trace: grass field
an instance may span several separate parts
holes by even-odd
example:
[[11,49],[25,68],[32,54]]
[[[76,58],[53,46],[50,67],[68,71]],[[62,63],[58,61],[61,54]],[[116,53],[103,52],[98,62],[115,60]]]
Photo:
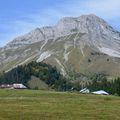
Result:
[[76,93],[58,92],[50,91],[30,90],[0,90],[0,120],[120,120],[120,97],[112,96],[108,96],[88,95],[80,94]]

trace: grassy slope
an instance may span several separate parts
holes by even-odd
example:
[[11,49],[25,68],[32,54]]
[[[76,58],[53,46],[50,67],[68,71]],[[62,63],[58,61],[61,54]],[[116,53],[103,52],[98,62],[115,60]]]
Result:
[[[13,50],[7,50],[6,49],[5,54],[9,56],[13,56],[17,54],[17,55],[21,55],[21,56],[16,58],[15,60],[9,61],[6,63],[4,60],[3,62],[4,63],[0,64],[0,69],[1,67],[0,72],[3,71],[5,71],[11,69],[12,67],[17,65],[23,63],[23,64],[28,63],[34,60],[36,60],[36,59],[38,56],[38,52],[36,51],[39,51],[41,44],[41,42],[38,42],[31,45],[27,45],[29,46],[19,48],[12,51]],[[25,50],[27,50],[30,49],[29,51],[25,52]],[[1,52],[0,54],[2,54]],[[0,61],[1,62],[3,61]]]
[[31,80],[28,82],[29,87],[33,89],[45,90],[49,90],[49,88],[47,84],[38,78],[32,76]]
[[[86,46],[83,48],[84,56],[83,56],[79,45],[76,45],[76,48],[74,48],[73,43],[73,39],[74,39],[76,34],[72,35],[68,35],[67,37],[60,38],[56,41],[51,43],[51,41],[47,42],[50,44],[48,44],[44,47],[44,51],[47,51],[52,50],[54,52],[59,52],[53,55],[45,61],[48,63],[57,66],[57,67],[60,71],[61,66],[58,65],[54,59],[55,58],[57,58],[61,63],[64,67],[68,68],[70,63],[73,66],[76,71],[76,72],[85,74],[94,73],[105,73],[113,77],[118,77],[120,74],[120,64],[119,59],[117,62],[117,59],[111,57],[106,55],[91,55],[91,52],[95,53],[95,52],[99,50],[94,50],[90,48],[92,47]],[[64,57],[63,55],[65,51],[64,46],[66,44],[72,45],[67,49],[67,53],[69,51],[71,51],[68,57],[69,58],[67,62],[65,62]],[[88,63],[88,59],[92,60],[90,61],[92,62]],[[106,60],[109,59],[109,61]],[[95,49],[94,46],[93,48]]]
[[47,91],[29,90],[0,90],[0,120],[119,120],[120,118],[120,97],[110,96],[85,95],[74,93],[54,92]]

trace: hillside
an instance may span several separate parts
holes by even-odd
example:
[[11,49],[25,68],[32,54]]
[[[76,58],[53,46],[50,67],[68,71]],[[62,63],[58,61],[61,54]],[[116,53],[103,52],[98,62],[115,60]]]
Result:
[[83,88],[85,88],[87,87],[90,91],[91,92],[99,90],[101,90],[101,89],[106,91],[110,94],[115,95],[119,95],[120,97],[120,77],[119,77],[115,79],[110,79],[112,80],[107,79],[107,78],[105,74],[92,74],[88,76],[86,76],[83,74],[74,73],[72,74],[71,72],[69,76],[65,77],[58,71],[56,67],[52,67],[51,65],[41,62],[38,63],[34,61],[33,61],[28,64],[19,66],[7,72],[4,72],[0,74],[0,85],[7,84],[21,83],[27,87],[28,89],[32,89],[49,90],[64,91],[79,91]]
[[54,67],[48,64],[41,62],[38,63],[34,61],[33,61],[28,64],[23,66],[24,65],[18,66],[15,68],[7,72],[4,72],[0,74],[0,85],[4,84],[8,84],[21,83],[28,87],[26,88],[33,89],[43,89],[47,90],[51,88],[52,89],[62,91],[66,91],[71,89],[71,84],[69,80],[68,80],[61,74],[60,73],[56,68],[57,67]]
[[70,70],[74,70],[78,73],[86,74],[87,75],[91,73],[104,73],[109,77],[116,77],[120,76],[120,32],[119,32],[115,30],[110,26],[102,19],[96,16],[96,15],[91,14],[89,15],[83,15],[79,17],[66,17],[61,19],[55,26],[51,27],[36,28],[36,29],[32,31],[27,34],[14,39],[14,40],[7,44],[4,48],[0,49],[0,71],[8,71],[18,65],[22,65],[23,64],[28,63],[34,60],[38,62],[44,61],[45,62],[55,66],[59,69],[64,76],[68,75]]
[[38,78],[34,76],[31,76],[31,79],[29,80],[27,84],[29,87],[29,88],[39,90],[49,90],[50,89],[48,85],[42,80],[41,80]]
[[56,92],[32,90],[0,90],[0,107],[1,105],[0,114],[0,120],[49,120],[98,120],[119,120],[120,118],[120,108],[119,103],[120,105],[120,99],[119,97],[111,96],[87,95],[75,93],[60,92]]

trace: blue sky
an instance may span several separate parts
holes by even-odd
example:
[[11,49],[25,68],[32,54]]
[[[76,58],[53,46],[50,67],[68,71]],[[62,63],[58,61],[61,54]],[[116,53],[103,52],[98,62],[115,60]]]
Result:
[[98,16],[103,18],[104,19],[117,30],[120,31],[120,0],[0,0],[0,47],[3,46],[14,38],[21,35],[26,33],[37,27],[47,26],[51,26],[56,24],[59,19],[66,16],[79,16],[83,14],[95,14]]

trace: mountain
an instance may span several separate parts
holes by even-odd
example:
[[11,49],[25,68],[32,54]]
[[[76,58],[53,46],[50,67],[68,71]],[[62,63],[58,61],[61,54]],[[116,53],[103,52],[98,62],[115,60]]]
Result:
[[4,47],[0,49],[0,65],[1,71],[8,71],[18,65],[20,65],[28,63],[31,61],[35,60],[39,62],[43,61],[55,66],[60,70],[63,75],[66,75],[75,71],[78,73],[86,74],[95,73],[104,73],[109,76],[113,77],[117,77],[120,76],[120,32],[119,32],[115,30],[110,26],[102,19],[96,16],[96,15],[91,14],[89,15],[83,15],[79,17],[66,17],[61,19],[55,26],[51,27],[36,28],[36,29],[22,36],[16,38]]

